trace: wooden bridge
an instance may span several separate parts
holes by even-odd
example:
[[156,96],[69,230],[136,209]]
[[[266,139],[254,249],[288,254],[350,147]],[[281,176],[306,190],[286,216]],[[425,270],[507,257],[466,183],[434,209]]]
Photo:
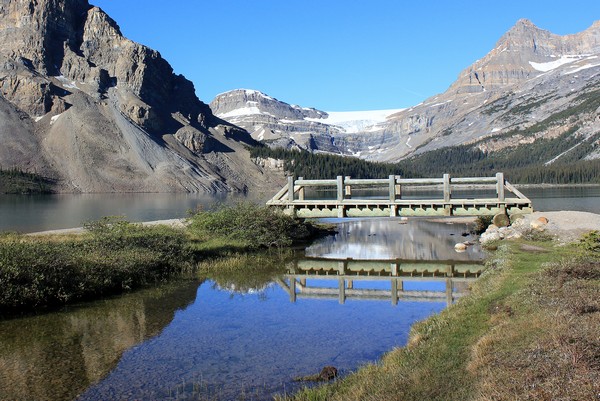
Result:
[[[480,264],[453,262],[429,262],[390,260],[312,259],[305,259],[296,262],[281,279],[277,280],[278,284],[289,294],[291,302],[296,302],[297,298],[337,299],[342,305],[347,299],[366,300],[382,300],[389,299],[394,306],[400,301],[423,302],[445,302],[449,305],[458,297],[464,295],[470,282],[474,281],[481,273],[484,267]],[[413,281],[428,282],[441,282],[445,283],[443,291],[406,289],[404,283]],[[383,283],[388,283],[389,289],[381,288]],[[357,282],[363,282],[359,288],[354,287]],[[318,282],[329,283],[329,286],[320,284]],[[373,284],[373,288],[367,288],[369,283]],[[331,286],[332,281],[338,285]]]
[[[300,178],[288,177],[288,183],[273,198],[268,201],[266,205],[283,208],[289,214],[299,218],[350,217],[443,216],[469,216],[507,214],[527,214],[533,212],[531,200],[504,179],[503,173],[497,173],[495,177],[452,177],[445,173],[442,178],[403,178],[391,175],[386,179],[355,179],[339,176],[335,179],[325,180],[311,180]],[[473,196],[477,191],[481,196]]]

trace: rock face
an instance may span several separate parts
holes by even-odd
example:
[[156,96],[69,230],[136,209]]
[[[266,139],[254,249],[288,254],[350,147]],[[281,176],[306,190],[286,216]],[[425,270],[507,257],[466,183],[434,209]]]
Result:
[[501,90],[508,86],[521,83],[537,76],[540,72],[553,66],[545,63],[566,64],[599,52],[600,48],[600,21],[596,22],[591,28],[583,32],[572,35],[560,36],[539,28],[527,19],[521,19],[497,42],[496,47],[483,58],[461,72],[457,81],[450,87],[449,92],[462,93],[476,93],[488,90]]
[[248,131],[254,139],[273,147],[296,148],[348,155],[360,156],[360,152],[353,150],[359,148],[369,149],[380,145],[383,141],[393,139],[384,136],[356,134],[366,130],[372,130],[389,116],[399,110],[388,110],[369,112],[327,112],[285,103],[256,90],[238,89],[218,95],[209,105],[215,115]]
[[[397,114],[385,129],[405,138],[398,146],[391,146],[382,153],[380,159],[392,161],[442,147],[479,142],[477,146],[483,151],[495,151],[544,138],[552,138],[570,130],[577,138],[599,140],[592,137],[600,131],[600,122],[597,110],[588,99],[597,98],[600,90],[600,23],[597,22],[585,31],[575,35],[559,36],[538,28],[527,20],[521,20],[499,40],[495,48],[483,58],[464,70],[446,92],[427,100],[422,104]],[[533,136],[526,138],[515,132],[527,129],[539,122],[547,122],[546,127],[537,131]]]
[[88,192],[113,191],[216,191],[243,190],[250,186],[259,186],[276,177],[251,162],[244,145],[255,143],[247,133],[213,116],[209,107],[196,97],[193,84],[182,76],[174,74],[170,65],[155,51],[123,37],[117,24],[99,8],[91,6],[86,0],[1,0],[0,5],[0,116],[1,133],[0,165],[38,171],[58,179],[64,190]]
[[[311,150],[322,150],[379,161],[395,162],[410,156],[444,147],[472,143],[483,151],[495,151],[544,138],[552,138],[567,132],[582,141],[600,143],[600,123],[598,106],[592,99],[600,99],[600,20],[584,31],[573,35],[559,36],[539,28],[527,20],[519,20],[498,42],[492,51],[459,74],[458,79],[442,94],[433,97],[416,106],[389,114],[382,119],[349,131],[337,123],[328,129],[323,124],[307,125],[306,118],[282,122],[277,113],[265,118],[271,125],[258,123],[258,117],[251,117],[241,111],[243,105],[239,103],[237,109],[230,107],[220,116],[249,130],[258,141],[270,141],[275,134],[277,145],[298,146]],[[528,137],[517,133],[545,120],[547,126]],[[597,145],[586,157],[599,159],[600,151]],[[328,120],[322,118],[313,121],[324,123]],[[299,141],[299,130],[305,139]]]

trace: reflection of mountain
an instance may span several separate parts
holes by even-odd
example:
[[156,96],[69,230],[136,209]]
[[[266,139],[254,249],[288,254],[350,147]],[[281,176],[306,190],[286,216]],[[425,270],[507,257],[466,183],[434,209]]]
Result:
[[142,291],[73,310],[0,322],[0,400],[72,400],[91,384],[100,380],[114,368],[125,350],[159,333],[172,321],[175,311],[186,306],[195,299],[198,282],[185,282]]
[[306,251],[306,256],[330,258],[379,259],[440,260],[468,260],[481,259],[483,255],[479,248],[471,247],[464,253],[455,253],[454,244],[470,239],[460,235],[468,230],[465,224],[448,224],[415,218],[403,223],[397,219],[369,219],[344,221],[339,224],[339,233],[332,237],[328,237],[313,244]]

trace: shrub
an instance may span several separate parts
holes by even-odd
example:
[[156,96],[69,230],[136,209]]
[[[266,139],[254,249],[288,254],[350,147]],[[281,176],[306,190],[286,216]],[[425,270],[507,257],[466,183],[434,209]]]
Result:
[[82,299],[88,299],[104,294],[116,293],[145,285],[188,270],[191,265],[191,253],[188,249],[186,235],[181,231],[162,226],[144,227],[113,218],[107,218],[85,225],[90,229],[91,235],[60,239],[28,237],[16,235],[7,235],[0,237],[0,313],[59,305]]
[[214,238],[216,236],[236,241],[242,245],[251,249],[266,247],[282,247],[291,245],[295,240],[304,239],[310,235],[310,230],[307,225],[283,213],[282,211],[248,202],[240,202],[232,206],[221,206],[210,212],[201,211],[191,217],[191,222],[188,228],[194,234],[204,239]]
[[594,252],[600,252],[600,231],[595,230],[588,233],[582,236],[580,240],[579,245],[586,250]]
[[475,225],[473,229],[473,232],[478,235],[484,233],[492,222],[493,218],[493,216],[489,215],[482,215],[477,217],[475,221]]

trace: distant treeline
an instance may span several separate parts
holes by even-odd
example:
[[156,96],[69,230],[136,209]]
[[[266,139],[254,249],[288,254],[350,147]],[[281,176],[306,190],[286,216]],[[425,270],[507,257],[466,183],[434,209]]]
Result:
[[[441,177],[445,172],[457,176],[490,176],[502,171],[511,183],[531,184],[535,183],[560,184],[600,183],[600,159],[592,160],[584,160],[585,155],[598,150],[600,134],[596,134],[586,140],[572,135],[575,128],[557,137],[550,139],[539,139],[532,143],[493,152],[486,152],[478,148],[476,144],[455,146],[431,151],[406,159],[394,164],[371,162],[350,157],[262,147],[254,148],[250,151],[253,157],[268,157],[284,160],[284,168],[287,173],[312,179],[332,178],[338,175],[344,175],[360,178],[382,178],[392,174],[407,177]],[[552,162],[557,155],[561,156]]]
[[404,176],[411,175],[407,169],[401,167],[397,164],[381,163],[371,162],[356,158],[337,155],[318,153],[313,153],[306,151],[287,150],[280,148],[273,149],[266,147],[256,147],[251,149],[251,157],[273,158],[284,161],[284,168],[286,172],[297,177],[303,177],[313,179],[326,179],[342,175],[365,179],[386,177],[390,175],[400,175]]
[[4,169],[0,166],[0,194],[45,194],[53,192],[53,181],[38,174],[34,173],[25,172],[16,168]]

